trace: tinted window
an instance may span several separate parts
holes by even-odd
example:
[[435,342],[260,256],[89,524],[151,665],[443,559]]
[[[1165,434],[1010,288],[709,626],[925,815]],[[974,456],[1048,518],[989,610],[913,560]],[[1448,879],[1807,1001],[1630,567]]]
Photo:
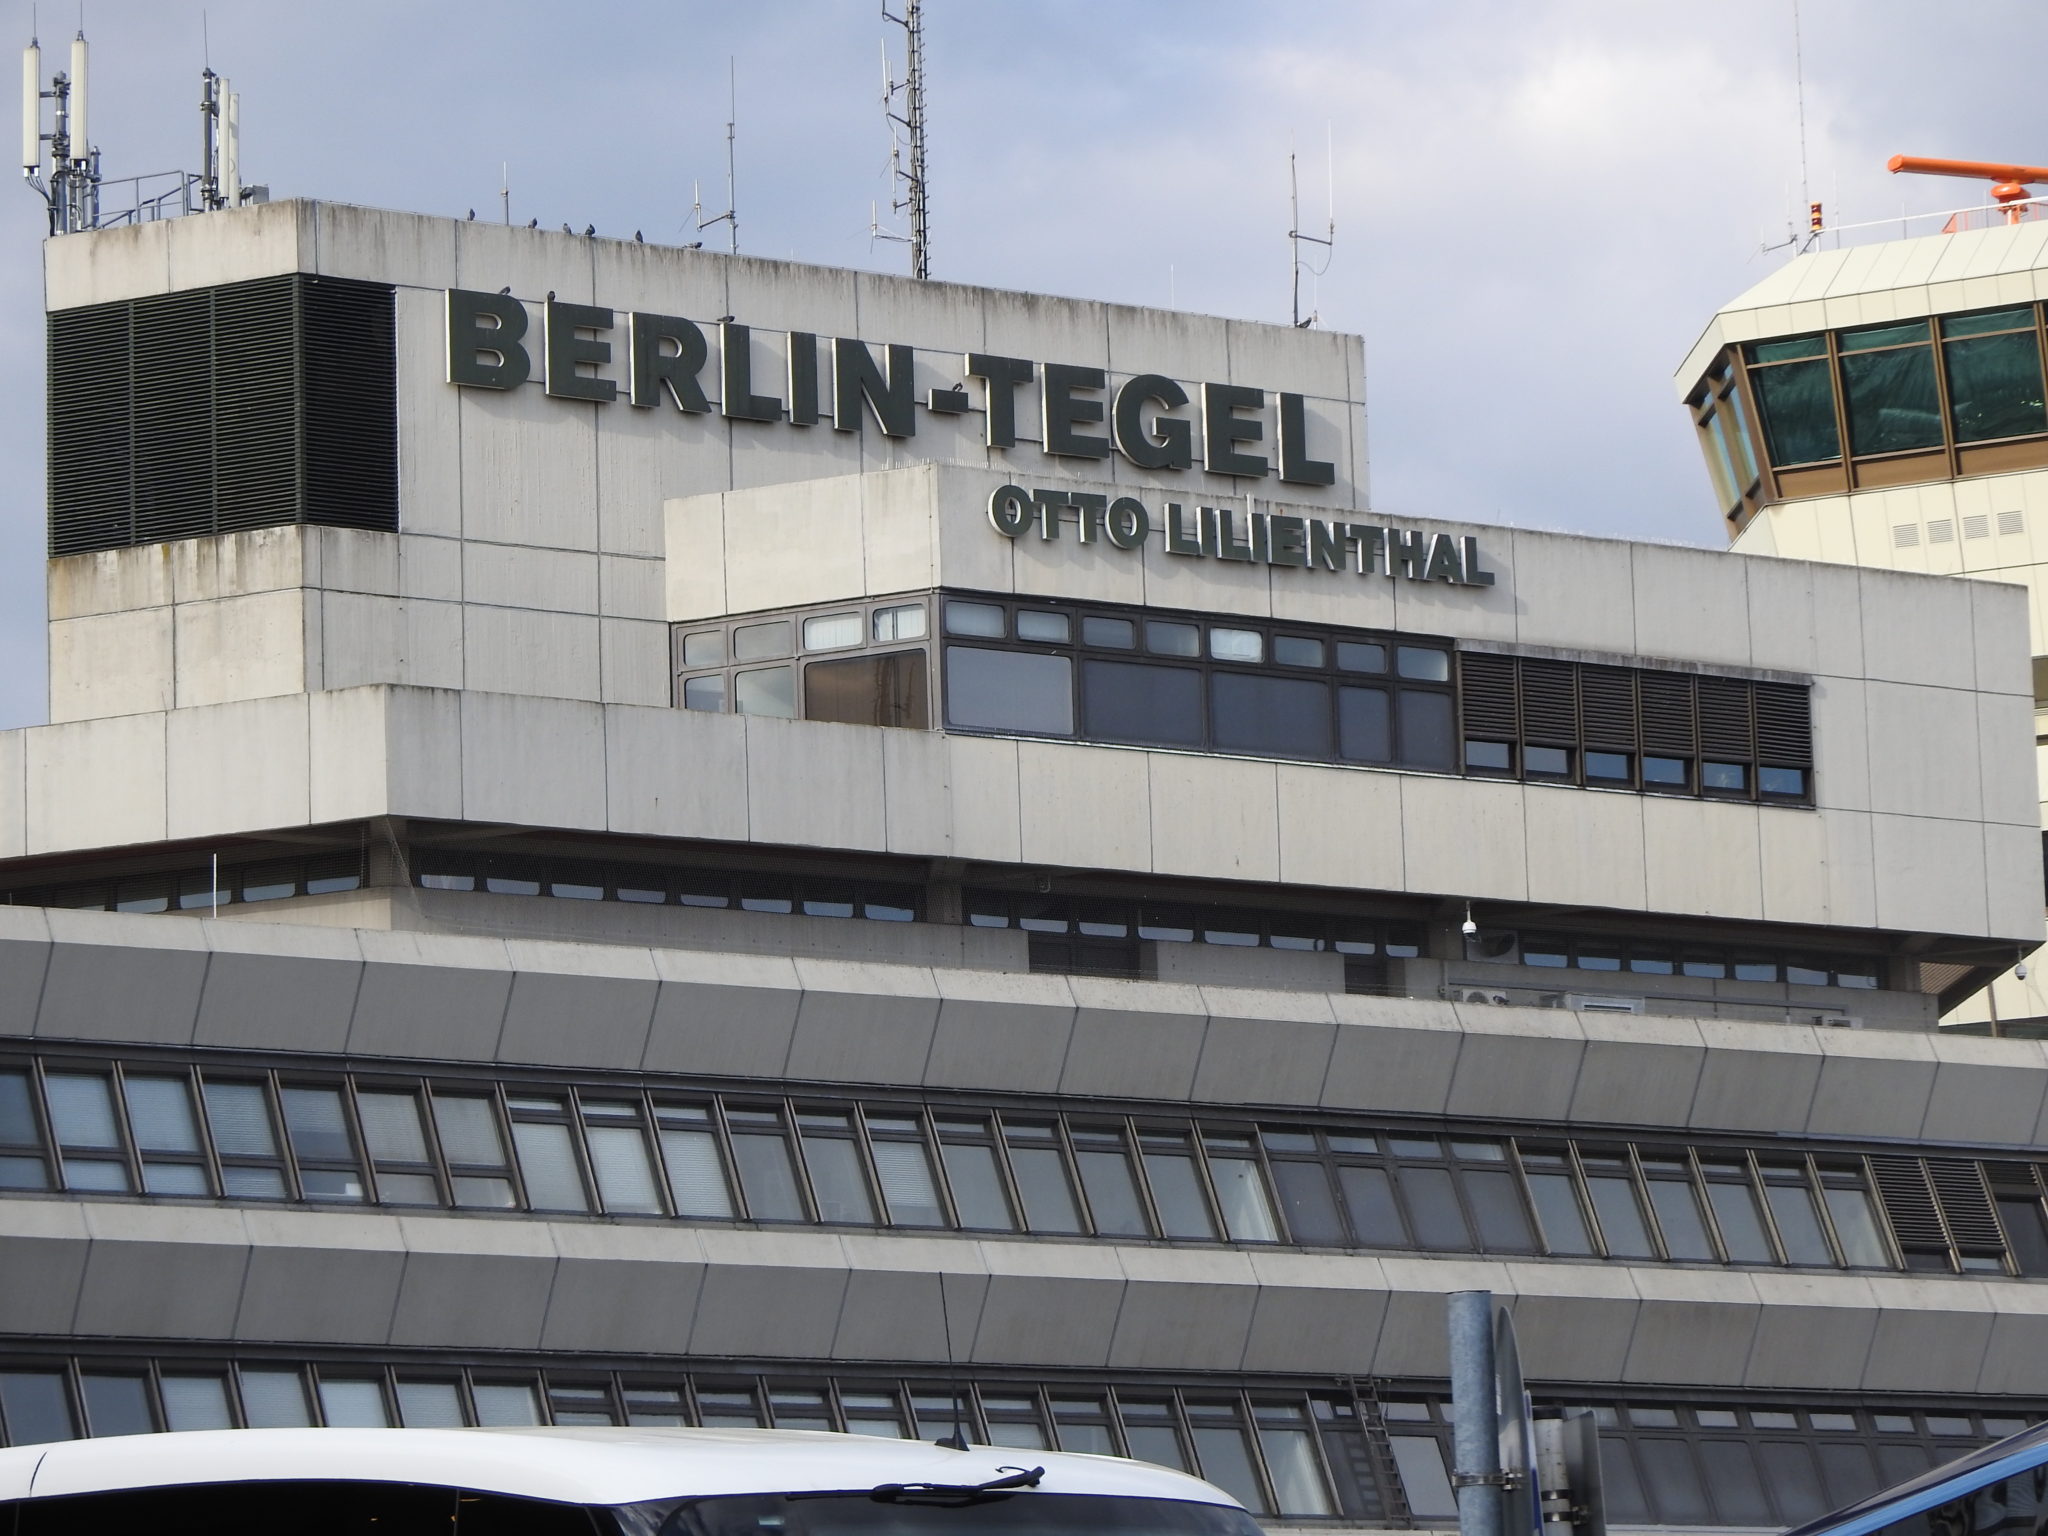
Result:
[[1000,651],[953,645],[946,650],[948,720],[956,726],[1071,736],[1074,728],[1072,662],[1063,656]]
[[804,673],[804,714],[807,719],[869,725],[924,729],[929,725],[925,653],[922,649],[810,663]]
[[1083,728],[1088,735],[1106,740],[1193,746],[1201,745],[1203,734],[1201,674],[1191,669],[1092,659],[1083,662]]
[[1327,686],[1319,681],[1217,672],[1211,679],[1215,745],[1221,749],[1303,756],[1328,756],[1331,750]]
[[1340,687],[1337,692],[1340,754],[1347,759],[1364,762],[1388,762],[1393,756],[1389,696],[1384,689]]
[[1411,690],[1400,693],[1400,761],[1407,766],[1444,770],[1452,768],[1455,756],[1451,697],[1447,694]]

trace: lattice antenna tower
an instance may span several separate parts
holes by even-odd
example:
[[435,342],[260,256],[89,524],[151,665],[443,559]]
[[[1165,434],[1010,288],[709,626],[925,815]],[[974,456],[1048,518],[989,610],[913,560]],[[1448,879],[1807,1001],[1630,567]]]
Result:
[[729,114],[726,126],[726,152],[727,210],[707,218],[703,214],[700,189],[693,182],[693,200],[692,219],[698,233],[722,223],[728,225],[730,253],[738,255],[738,226],[736,205],[736,61],[729,56]]
[[[1295,328],[1309,328],[1318,322],[1319,315],[1314,309],[1305,318],[1302,312],[1301,279],[1305,268],[1316,281],[1327,272],[1334,252],[1334,161],[1333,128],[1326,131],[1326,152],[1328,156],[1326,234],[1319,237],[1304,233],[1301,228],[1297,158],[1291,148],[1289,158],[1290,198],[1290,231],[1292,322]],[[1303,245],[1322,246],[1326,253],[1321,266],[1317,267],[1305,260]]]
[[900,82],[895,78],[885,44],[883,52],[883,106],[891,137],[890,170],[893,212],[909,216],[910,232],[907,236],[880,229],[878,220],[871,219],[871,237],[909,244],[913,278],[929,279],[929,208],[926,151],[927,129],[925,96],[924,41],[921,0],[904,0],[901,16],[890,11],[884,0],[882,18],[903,28],[906,41],[905,76]]

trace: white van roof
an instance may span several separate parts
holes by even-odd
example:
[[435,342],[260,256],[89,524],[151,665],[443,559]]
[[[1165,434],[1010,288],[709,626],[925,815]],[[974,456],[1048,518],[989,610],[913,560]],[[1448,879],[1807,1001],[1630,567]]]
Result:
[[182,1432],[78,1440],[0,1450],[0,1500],[55,1497],[110,1490],[224,1482],[320,1480],[398,1482],[454,1487],[562,1502],[608,1505],[685,1496],[869,1488],[885,1483],[979,1484],[1022,1468],[1045,1467],[1037,1492],[1104,1494],[1241,1507],[1227,1494],[1207,1482],[1148,1463],[1101,1456],[976,1446],[964,1453],[925,1442],[810,1431],[580,1427],[512,1427],[437,1429],[292,1428]]

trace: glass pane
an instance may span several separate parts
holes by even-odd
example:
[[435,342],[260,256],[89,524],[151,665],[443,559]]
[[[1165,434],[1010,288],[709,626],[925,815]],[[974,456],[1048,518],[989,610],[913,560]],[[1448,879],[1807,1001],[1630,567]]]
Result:
[[1399,760],[1404,766],[1447,771],[1455,764],[1455,750],[1451,697],[1447,694],[1404,689],[1399,696]]
[[1682,1441],[1659,1439],[1640,1439],[1636,1448],[1642,1463],[1646,1487],[1652,1492],[1657,1522],[1661,1524],[1695,1525],[1709,1522],[1712,1516],[1690,1448]]
[[1307,667],[1322,667],[1325,661],[1325,646],[1322,640],[1309,637],[1280,635],[1273,639],[1273,658],[1278,664]]
[[806,1219],[788,1142],[778,1135],[738,1134],[732,1137],[732,1151],[750,1216],[755,1220],[802,1221]]
[[941,1153],[959,1223],[964,1228],[991,1230],[1011,1230],[1014,1226],[992,1147],[942,1142]]
[[2021,329],[2031,331],[2034,325],[2034,309],[2030,306],[1990,312],[1945,317],[1941,323],[1944,337],[1976,336],[1993,332]]
[[1229,1240],[1243,1242],[1269,1242],[1278,1240],[1278,1233],[1264,1183],[1256,1162],[1248,1158],[1223,1158],[1212,1155],[1209,1159],[1209,1170]]
[[223,1192],[228,1198],[269,1199],[283,1199],[286,1193],[281,1171],[271,1168],[226,1167],[221,1170]]
[[659,1214],[663,1210],[644,1135],[638,1128],[623,1126],[587,1126],[584,1134],[602,1206],[609,1213]]
[[1314,1445],[1306,1428],[1290,1429],[1261,1426],[1258,1432],[1280,1515],[1319,1517],[1334,1514]]
[[1135,1459],[1183,1471],[1188,1470],[1184,1451],[1178,1434],[1170,1425],[1132,1424],[1126,1422],[1124,1433],[1131,1456]]
[[93,1191],[126,1192],[129,1186],[126,1168],[119,1161],[67,1158],[62,1161],[63,1178],[66,1187],[73,1190]]
[[[1868,1194],[1862,1189],[1830,1187],[1823,1192],[1846,1265],[1860,1267],[1890,1267],[1892,1260],[1882,1236]],[[2048,1254],[2043,1254],[2043,1268],[2029,1269],[2028,1273],[2048,1274]]]
[[737,662],[788,656],[792,650],[793,628],[789,619],[739,626],[733,633],[733,657]]
[[463,1427],[465,1423],[457,1385],[451,1382],[415,1382],[399,1381],[396,1391],[400,1424],[407,1428],[448,1428]]
[[946,1226],[927,1150],[920,1142],[873,1140],[870,1147],[890,1221],[896,1225],[928,1227]]
[[945,621],[947,633],[951,634],[990,638],[1003,638],[1008,634],[1004,610],[1000,605],[955,601],[945,603]]
[[1200,746],[1204,735],[1201,673],[1188,669],[1089,658],[1082,666],[1084,734],[1094,739],[1165,745]]
[[1776,1523],[1770,1501],[1764,1489],[1750,1447],[1742,1442],[1709,1440],[1700,1442],[1699,1455],[1716,1502],[1720,1523],[1768,1528]]
[[109,1080],[97,1075],[53,1073],[46,1075],[45,1086],[53,1130],[59,1144],[69,1147],[111,1149],[119,1147]]
[[1630,754],[1589,751],[1583,756],[1586,779],[1608,782],[1627,781],[1632,777]]
[[815,720],[885,727],[923,729],[929,726],[926,655],[921,649],[811,663],[804,671],[804,718]]
[[1652,1257],[1653,1251],[1631,1181],[1624,1177],[1588,1177],[1586,1182],[1589,1195],[1604,1234],[1609,1255],[1619,1257]]
[[569,1129],[564,1125],[516,1122],[512,1127],[513,1139],[530,1206],[536,1210],[587,1211],[588,1202],[575,1161]]
[[353,1154],[339,1090],[329,1088],[287,1087],[281,1091],[281,1102],[288,1135],[293,1152],[301,1159],[352,1160]]
[[1747,348],[1750,362],[1772,362],[1794,359],[1825,356],[1825,338],[1820,335],[1801,338],[1756,343]]
[[[1293,756],[1328,757],[1331,751],[1328,686],[1319,680],[1218,672],[1210,677],[1214,745],[1220,749]],[[1212,631],[1212,638],[1226,631]]]
[[1068,657],[950,646],[946,650],[946,681],[949,723],[960,727],[1071,735],[1074,729],[1073,664]]
[[658,1134],[678,1216],[730,1220],[734,1212],[714,1137],[708,1132],[665,1129]]
[[1776,1498],[1780,1520],[1790,1523],[1802,1522],[1826,1512],[1831,1506],[1820,1485],[1810,1449],[1802,1444],[1786,1442],[1765,1442],[1757,1447],[1767,1482]]
[[1839,458],[1840,446],[1827,361],[1818,359],[1756,371],[1750,376],[1756,388],[1770,460],[1774,466],[1786,466]]
[[827,650],[859,645],[862,639],[862,627],[858,611],[834,614],[810,616],[802,620],[803,646],[805,650]]
[[211,1194],[205,1168],[195,1163],[170,1163],[146,1161],[143,1166],[143,1185],[147,1193],[160,1195],[204,1197]]
[[40,1139],[33,1111],[26,1073],[9,1071],[0,1073],[0,1143],[15,1145],[39,1145]]
[[1416,1517],[1428,1519],[1443,1519],[1455,1517],[1457,1510],[1441,1445],[1434,1437],[1390,1436],[1389,1442],[1409,1507]]
[[1020,609],[1016,616],[1016,634],[1020,641],[1044,644],[1068,644],[1071,639],[1071,623],[1067,614],[1040,610]]
[[1260,631],[1212,626],[1209,633],[1209,655],[1216,660],[1253,664],[1261,662],[1264,656],[1264,638]]
[[1464,1189],[1479,1235],[1482,1249],[1491,1252],[1530,1252],[1535,1246],[1527,1217],[1513,1176],[1506,1171],[1468,1170],[1461,1175]]
[[829,1223],[872,1225],[876,1217],[855,1144],[848,1139],[808,1136],[802,1139],[804,1156],[817,1202],[819,1221]]
[[1834,1260],[1825,1238],[1810,1191],[1802,1185],[1768,1184],[1766,1188],[1766,1197],[1789,1263],[1796,1265],[1832,1265]]
[[1815,1447],[1830,1505],[1840,1507],[1862,1498],[1883,1486],[1868,1447],[1853,1441],[1823,1443]]
[[388,1427],[389,1422],[380,1383],[369,1380],[336,1380],[322,1379],[317,1386],[324,1421],[328,1427]]
[[357,1107],[371,1158],[381,1161],[420,1163],[428,1161],[427,1145],[417,1098],[412,1093],[364,1091],[357,1094]]
[[1389,694],[1383,689],[1341,687],[1337,690],[1339,754],[1346,759],[1364,762],[1388,762],[1393,757]]
[[782,666],[739,672],[733,676],[734,708],[737,713],[782,718],[795,718],[797,714],[793,668]]
[[1135,626],[1133,620],[1104,616],[1085,616],[1082,621],[1082,641],[1088,646],[1119,649],[1133,649],[1136,643]]
[[1406,1232],[1394,1199],[1390,1180],[1385,1170],[1377,1167],[1345,1165],[1339,1168],[1339,1178],[1354,1231],[1363,1246],[1407,1246]]
[[1458,1206],[1456,1194],[1449,1171],[1444,1169],[1404,1167],[1400,1173],[1400,1183],[1419,1247],[1431,1249],[1469,1251],[1473,1245],[1464,1217]]
[[1146,1152],[1143,1160],[1164,1235],[1179,1238],[1214,1239],[1216,1234],[1192,1157],[1182,1155]]
[[1082,1184],[1091,1209],[1097,1235],[1149,1237],[1150,1230],[1137,1194],[1128,1155],[1122,1151],[1078,1150],[1076,1160]]
[[297,1371],[243,1368],[238,1374],[246,1424],[252,1428],[307,1427],[311,1422],[303,1380]]
[[1770,1263],[1776,1261],[1762,1221],[1755,1191],[1749,1184],[1713,1181],[1708,1184],[1708,1194],[1730,1261],[1742,1263]]
[[1844,353],[1859,352],[1928,341],[1931,335],[1928,320],[1913,321],[1855,328],[1841,331],[1838,336],[1838,350]]
[[1336,646],[1336,665],[1340,670],[1374,673],[1384,672],[1386,668],[1386,648],[1383,644],[1339,641]]
[[1025,1210],[1026,1222],[1031,1231],[1079,1234],[1081,1225],[1059,1152],[1051,1147],[1013,1147],[1009,1150],[1011,1163]]
[[1944,349],[1948,375],[1951,413],[1957,442],[1971,442],[2048,431],[2048,409],[2044,409],[2041,362],[2036,338],[2031,328],[2023,332],[1948,342]]
[[1448,682],[1450,676],[1449,653],[1440,649],[1406,646],[1398,646],[1396,650],[1396,672],[1400,677],[1431,682]]
[[1270,1512],[1254,1471],[1251,1456],[1241,1429],[1197,1424],[1192,1432],[1203,1478],[1221,1487],[1255,1513]]
[[711,712],[723,712],[726,704],[726,683],[722,674],[685,679],[683,686],[683,707],[687,710]]
[[437,1093],[431,1099],[437,1132],[446,1158],[450,1163],[494,1167],[505,1165],[504,1151],[493,1106],[489,1098],[444,1095]]
[[682,654],[682,666],[692,668],[720,665],[725,661],[724,635],[721,629],[689,633],[683,637]]
[[218,1376],[167,1376],[161,1377],[161,1390],[167,1428],[174,1432],[233,1428],[224,1379]]
[[1852,453],[1871,454],[1939,446],[1943,439],[1931,346],[1913,346],[1891,350],[1855,354],[1841,358],[1845,403]]
[[1326,1169],[1319,1163],[1277,1160],[1271,1166],[1290,1237],[1294,1242],[1309,1245],[1339,1246],[1345,1242],[1345,1235],[1338,1216]]
[[540,1422],[537,1394],[532,1386],[522,1383],[475,1383],[472,1392],[478,1422],[482,1425],[534,1425]]
[[130,1126],[138,1147],[144,1150],[195,1153],[201,1149],[189,1082],[183,1077],[130,1076],[124,1082]]
[[1653,1179],[1647,1182],[1650,1199],[1663,1234],[1668,1254],[1673,1260],[1710,1261],[1716,1258],[1695,1193],[1689,1183],[1670,1179]]
[[63,1376],[55,1372],[0,1372],[0,1415],[4,1415],[8,1444],[19,1446],[77,1438]]
[[1589,1255],[1595,1251],[1570,1175],[1560,1173],[1531,1173],[1527,1176],[1531,1198],[1536,1207],[1547,1251],[1559,1255]]
[[1799,796],[1806,794],[1805,773],[1804,769],[1773,767],[1759,768],[1759,787],[1764,794]]
[[151,1433],[157,1430],[146,1378],[134,1375],[88,1375],[81,1378],[89,1434],[97,1437]]
[[1186,623],[1158,620],[1147,620],[1145,624],[1146,648],[1155,654],[1186,657],[1200,656],[1200,632],[1198,626]]

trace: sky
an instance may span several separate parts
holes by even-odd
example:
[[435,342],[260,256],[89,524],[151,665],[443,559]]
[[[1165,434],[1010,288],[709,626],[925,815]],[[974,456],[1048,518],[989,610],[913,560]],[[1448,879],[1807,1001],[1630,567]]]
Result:
[[[1326,273],[1303,284],[1319,325],[1363,335],[1376,511],[1715,545],[1722,531],[1672,375],[1714,310],[1779,265],[1811,190],[1835,224],[1976,203],[1978,186],[1886,175],[1892,153],[2036,161],[2048,156],[2025,68],[2048,44],[2048,7],[2022,0],[1800,0],[1773,0],[1322,0],[925,0],[933,276],[951,280],[1274,321],[1290,318],[1288,155],[1298,154],[1304,229],[1337,225]],[[208,60],[242,95],[244,179],[297,195],[443,214],[494,217],[507,164],[513,218],[671,243],[690,235],[693,183],[711,212],[723,209],[729,77],[736,85],[739,239],[744,252],[844,266],[905,271],[906,247],[870,237],[873,207],[895,228],[880,96],[885,45],[900,59],[901,35],[869,0],[595,0],[573,7],[533,0],[316,0],[90,0],[94,132],[109,177],[197,165],[199,71]],[[39,306],[42,203],[24,188],[0,204],[0,465],[0,728],[43,720],[43,332]],[[20,43],[39,25],[49,68],[80,21],[77,4],[0,2]]]

